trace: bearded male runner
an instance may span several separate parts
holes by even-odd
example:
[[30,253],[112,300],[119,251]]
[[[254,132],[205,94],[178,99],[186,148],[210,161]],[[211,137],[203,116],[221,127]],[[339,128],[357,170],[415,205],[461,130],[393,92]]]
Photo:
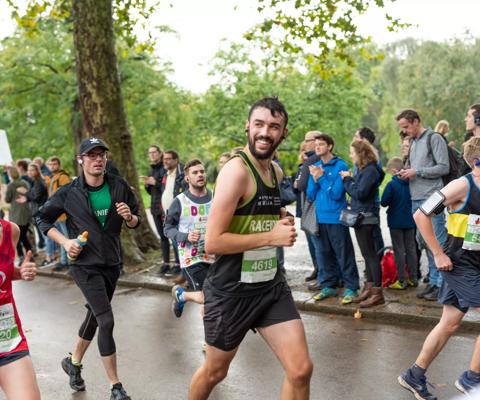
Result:
[[216,182],[215,194],[206,228],[206,252],[217,256],[216,262],[211,265],[203,287],[205,302],[204,329],[207,346],[205,362],[195,373],[190,384],[189,400],[207,399],[215,386],[226,377],[231,362],[248,330],[257,330],[276,355],[285,371],[285,377],[281,390],[281,399],[308,399],[310,382],[313,366],[309,356],[304,327],[283,274],[277,266],[276,247],[293,246],[297,236],[294,226],[293,217],[287,217],[285,210],[280,207],[279,183],[283,173],[272,161],[275,150],[287,135],[288,113],[277,98],[265,98],[256,102],[251,108],[246,122],[247,146],[224,165]]

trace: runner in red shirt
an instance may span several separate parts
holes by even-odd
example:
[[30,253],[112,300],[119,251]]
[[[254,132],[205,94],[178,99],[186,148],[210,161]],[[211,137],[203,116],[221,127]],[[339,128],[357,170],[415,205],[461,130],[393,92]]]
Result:
[[20,233],[18,226],[0,218],[0,385],[8,399],[40,400],[40,394],[28,348],[27,342],[23,333],[12,292],[12,280],[22,279],[28,281],[34,280],[36,273],[35,263],[31,262],[32,254],[30,250],[19,268],[14,268],[15,249]]

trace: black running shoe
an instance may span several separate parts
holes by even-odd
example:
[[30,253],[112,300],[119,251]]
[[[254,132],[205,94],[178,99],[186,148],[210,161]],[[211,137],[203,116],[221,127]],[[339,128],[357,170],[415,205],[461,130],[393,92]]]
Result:
[[120,382],[113,385],[111,391],[111,396],[110,400],[131,400],[131,396],[128,396],[121,383]]
[[82,365],[77,366],[72,363],[71,357],[65,357],[61,363],[62,367],[65,372],[70,378],[69,383],[71,388],[76,391],[85,391],[85,383],[82,377],[81,378],[81,373]]

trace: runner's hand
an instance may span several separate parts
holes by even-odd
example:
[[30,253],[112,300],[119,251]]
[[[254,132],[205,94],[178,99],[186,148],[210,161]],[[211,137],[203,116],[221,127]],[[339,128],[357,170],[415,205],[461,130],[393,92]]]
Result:
[[128,205],[122,202],[118,203],[115,203],[116,208],[117,212],[126,222],[130,222],[132,218],[133,217],[130,209]]
[[70,239],[65,242],[63,246],[65,250],[70,258],[75,259],[77,258],[83,247],[79,245],[76,239]]
[[197,230],[193,230],[188,233],[188,238],[187,238],[190,243],[195,244],[200,240],[200,232]]
[[33,251],[29,250],[26,255],[20,267],[20,278],[26,281],[30,281],[34,280],[35,277],[37,272],[36,264],[30,260],[32,260],[32,252]]
[[450,271],[453,269],[453,265],[450,258],[443,252],[440,253],[434,256],[434,258],[435,264],[438,270],[443,271]]
[[276,223],[270,233],[272,236],[272,245],[278,247],[289,247],[293,246],[296,240],[297,235],[294,225],[293,227],[288,219],[282,219]]

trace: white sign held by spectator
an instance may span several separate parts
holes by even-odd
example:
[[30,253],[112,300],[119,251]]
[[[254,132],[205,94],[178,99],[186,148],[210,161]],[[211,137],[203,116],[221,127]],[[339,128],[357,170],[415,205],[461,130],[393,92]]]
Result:
[[10,149],[6,132],[4,130],[0,130],[0,166],[5,165],[11,165],[12,163],[12,158]]

